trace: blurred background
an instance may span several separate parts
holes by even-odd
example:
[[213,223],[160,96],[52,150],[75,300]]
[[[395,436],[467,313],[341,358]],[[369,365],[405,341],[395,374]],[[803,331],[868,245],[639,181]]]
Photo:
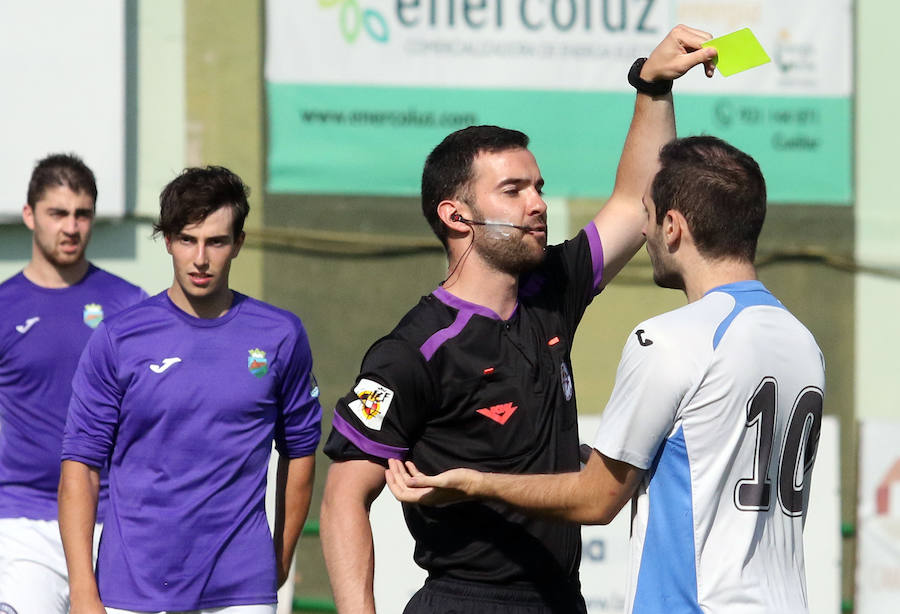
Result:
[[[547,185],[552,241],[570,237],[590,220],[609,194],[635,96],[624,78],[634,58],[647,55],[672,26],[682,22],[719,35],[750,26],[773,62],[728,78],[692,74],[675,85],[679,135],[707,133],[725,138],[757,158],[769,183],[770,205],[757,259],[761,279],[815,335],[828,361],[825,412],[835,420],[833,511],[821,538],[834,543],[833,581],[810,577],[809,591],[833,594],[829,611],[886,612],[900,600],[900,469],[900,406],[893,391],[898,371],[900,287],[900,208],[896,201],[899,86],[891,58],[900,4],[883,0],[404,0],[0,0],[0,278],[15,274],[29,258],[31,237],[19,219],[32,166],[48,152],[77,152],[98,175],[98,214],[89,259],[155,294],[171,284],[171,265],[162,243],[150,237],[160,189],[186,166],[221,164],[237,172],[252,189],[246,244],[232,270],[232,287],[299,314],[309,332],[324,411],[323,438],[330,430],[332,404],[351,387],[364,351],[446,275],[446,258],[419,212],[418,181],[425,155],[449,132],[473,123],[494,123],[527,131]],[[683,294],[654,287],[643,250],[588,310],[572,353],[581,413],[598,415],[608,398],[623,342],[636,322],[684,303]],[[317,535],[318,503],[329,461],[322,455],[318,463],[315,501],[299,551],[293,606],[296,612],[334,611]]]

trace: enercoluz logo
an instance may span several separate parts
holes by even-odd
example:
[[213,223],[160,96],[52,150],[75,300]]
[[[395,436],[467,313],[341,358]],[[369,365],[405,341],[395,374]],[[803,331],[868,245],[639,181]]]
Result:
[[319,7],[327,9],[338,8],[338,22],[341,33],[346,42],[353,44],[363,30],[373,40],[380,43],[387,43],[390,33],[388,24],[381,12],[371,8],[361,8],[357,0],[318,0]]

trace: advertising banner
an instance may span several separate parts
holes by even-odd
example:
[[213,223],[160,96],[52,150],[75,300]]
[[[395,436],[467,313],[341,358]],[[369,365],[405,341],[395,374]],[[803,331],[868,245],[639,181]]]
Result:
[[0,150],[0,220],[18,219],[26,199],[29,178],[36,162],[51,153],[76,153],[94,171],[98,187],[98,216],[122,216],[125,209],[125,3],[115,0],[31,0],[27,2],[0,2],[0,72],[3,76],[4,95],[0,97],[0,130],[3,146]]
[[269,191],[416,195],[424,157],[446,134],[469,124],[494,123],[528,132],[551,195],[604,197],[610,194],[615,168],[633,108],[634,94],[625,77],[634,58],[646,56],[675,24],[685,23],[719,35],[750,26],[773,61],[741,74],[707,80],[699,69],[679,81],[675,92],[680,134],[709,133],[727,139],[755,156],[766,174],[772,202],[848,204],[851,199],[852,0],[798,0],[787,4],[770,0],[321,0],[305,2],[270,0],[267,4],[266,88],[269,116]]

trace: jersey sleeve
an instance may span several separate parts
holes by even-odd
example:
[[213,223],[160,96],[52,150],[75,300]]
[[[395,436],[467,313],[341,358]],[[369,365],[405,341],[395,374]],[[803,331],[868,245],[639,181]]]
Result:
[[663,440],[669,436],[674,427],[680,404],[688,391],[690,379],[685,372],[685,361],[679,357],[678,348],[666,338],[658,327],[650,323],[641,323],[630,335],[624,347],[611,397],[602,415],[593,447],[608,457],[628,463],[641,469],[649,469]]
[[297,321],[295,334],[292,339],[288,362],[279,382],[280,411],[276,422],[275,437],[276,450],[290,458],[297,458],[314,454],[321,437],[321,409],[318,399],[319,394],[318,385],[312,371],[313,361],[307,335],[301,323]]
[[62,460],[75,460],[93,467],[101,468],[105,466],[112,449],[117,429],[122,392],[116,369],[116,354],[105,323],[101,323],[97,330],[91,336],[80,358],[72,383],[72,390],[62,444]]
[[366,459],[383,464],[390,458],[405,459],[413,442],[418,439],[430,410],[434,405],[433,389],[427,368],[421,355],[404,342],[397,340],[381,340],[370,349],[363,361],[363,365],[352,390],[336,403],[331,434],[325,446],[325,453],[335,461]]

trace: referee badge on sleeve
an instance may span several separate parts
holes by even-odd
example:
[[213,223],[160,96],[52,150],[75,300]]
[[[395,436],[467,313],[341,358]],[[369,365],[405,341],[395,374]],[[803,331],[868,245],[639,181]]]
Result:
[[350,402],[349,407],[357,416],[366,427],[375,430],[380,430],[385,416],[390,406],[394,392],[388,388],[374,381],[362,378],[354,388],[357,399]]

